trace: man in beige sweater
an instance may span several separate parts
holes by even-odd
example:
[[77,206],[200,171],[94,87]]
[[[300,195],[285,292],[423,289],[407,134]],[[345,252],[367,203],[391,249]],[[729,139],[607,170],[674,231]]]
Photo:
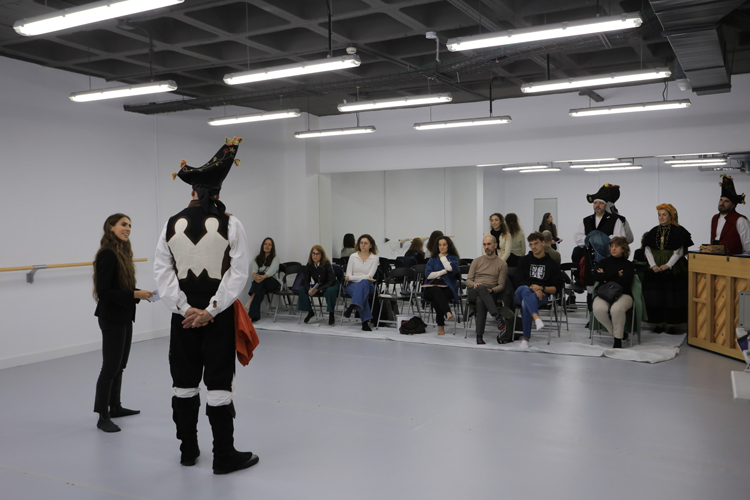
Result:
[[471,264],[466,282],[469,303],[476,306],[476,332],[477,344],[484,345],[483,335],[485,327],[487,312],[489,312],[495,320],[501,335],[506,330],[506,324],[496,305],[496,301],[505,288],[508,271],[507,263],[496,255],[497,242],[494,236],[488,235],[483,238],[484,255],[473,260]]

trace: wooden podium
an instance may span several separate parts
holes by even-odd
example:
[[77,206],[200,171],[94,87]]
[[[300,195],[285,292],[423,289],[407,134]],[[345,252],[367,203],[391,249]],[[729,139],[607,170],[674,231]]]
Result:
[[750,290],[750,258],[708,254],[690,253],[688,257],[689,265],[689,304],[688,327],[688,344],[739,359],[745,361],[736,344],[736,329],[738,325],[738,291]]

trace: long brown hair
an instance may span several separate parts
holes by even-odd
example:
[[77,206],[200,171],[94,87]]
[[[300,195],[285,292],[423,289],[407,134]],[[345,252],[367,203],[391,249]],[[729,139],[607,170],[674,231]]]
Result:
[[501,235],[508,233],[508,229],[506,224],[505,219],[502,214],[498,213],[494,213],[489,216],[490,223],[490,232],[494,229],[491,223],[491,221],[492,217],[496,216],[498,217],[500,222],[500,226],[499,231]]
[[[130,241],[122,241],[117,238],[111,230],[122,218],[126,218],[130,221],[130,217],[121,213],[116,213],[108,217],[103,224],[103,235],[100,242],[100,247],[94,260],[98,259],[100,253],[104,250],[110,250],[114,252],[118,261],[118,268],[117,272],[118,280],[118,285],[121,290],[134,290],[136,285],[135,268],[133,257],[132,247]],[[94,299],[98,302],[99,298],[96,291],[97,279],[97,267],[94,263],[93,280],[94,287],[93,294]]]
[[320,253],[321,257],[319,265],[323,266],[329,262],[329,260],[322,246],[318,245],[314,245],[311,249],[308,258],[307,264],[313,264],[314,262],[312,256],[313,251],[316,251]]
[[412,251],[419,251],[419,252],[423,251],[423,240],[420,238],[414,238],[410,246],[407,251],[407,252]]
[[[274,240],[270,237],[266,237],[261,244],[259,253],[254,259],[256,263],[259,267],[265,266],[267,267],[271,265],[273,261],[276,256],[276,249]],[[271,240],[272,247],[271,251],[266,258],[263,246],[264,247],[265,242]]]
[[451,238],[447,236],[442,236],[437,239],[434,246],[434,250],[430,253],[432,258],[437,258],[439,255],[439,244],[441,240],[445,240],[448,247],[447,255],[451,255],[460,258],[457,250]]
[[518,216],[514,213],[510,213],[506,216],[505,220],[511,236],[514,237],[522,231],[521,227],[518,220]]
[[362,234],[357,240],[356,247],[357,251],[360,251],[360,244],[363,239],[367,239],[371,245],[370,252],[372,254],[377,255],[378,249],[374,239],[371,235],[367,234]]
[[445,234],[440,230],[436,230],[431,233],[427,243],[426,245],[426,249],[430,252],[430,254],[434,253],[433,247],[437,244],[437,239],[441,237]]

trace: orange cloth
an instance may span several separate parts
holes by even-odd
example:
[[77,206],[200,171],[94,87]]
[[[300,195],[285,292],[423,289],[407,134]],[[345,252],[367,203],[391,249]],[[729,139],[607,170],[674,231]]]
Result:
[[254,349],[259,345],[259,338],[250,318],[242,303],[238,299],[233,303],[235,319],[235,331],[237,358],[242,365],[246,366],[252,358]]

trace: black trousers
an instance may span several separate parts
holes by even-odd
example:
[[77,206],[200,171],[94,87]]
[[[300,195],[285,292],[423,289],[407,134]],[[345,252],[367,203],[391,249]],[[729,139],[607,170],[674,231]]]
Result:
[[249,291],[249,295],[255,295],[250,305],[248,313],[251,319],[255,320],[261,317],[260,309],[264,298],[267,293],[278,290],[280,289],[281,285],[275,278],[269,277],[259,283],[254,281],[253,281]]
[[450,310],[450,301],[453,297],[452,291],[447,287],[439,287],[434,286],[430,287],[424,287],[424,298],[432,303],[434,309],[436,314],[436,321],[439,326],[445,326],[445,315],[452,310]]
[[[174,387],[189,389],[199,387],[202,379],[208,391],[231,391],[235,368],[235,346],[234,313],[233,306],[216,316],[213,321],[202,327],[185,329],[182,325],[184,316],[172,314],[169,356],[170,371]],[[206,307],[189,295],[189,303],[194,307]]]
[[94,411],[98,413],[108,412],[110,407],[121,405],[120,397],[123,372],[127,365],[132,341],[132,332],[133,326],[132,321],[125,325],[107,322],[99,317],[98,323],[102,332],[102,351],[103,361],[96,387]]
[[468,288],[468,302],[475,305],[476,311],[476,333],[479,335],[483,335],[485,328],[487,312],[494,316],[498,313],[496,305],[496,295],[490,292],[488,288],[484,286],[480,286],[476,288]]

